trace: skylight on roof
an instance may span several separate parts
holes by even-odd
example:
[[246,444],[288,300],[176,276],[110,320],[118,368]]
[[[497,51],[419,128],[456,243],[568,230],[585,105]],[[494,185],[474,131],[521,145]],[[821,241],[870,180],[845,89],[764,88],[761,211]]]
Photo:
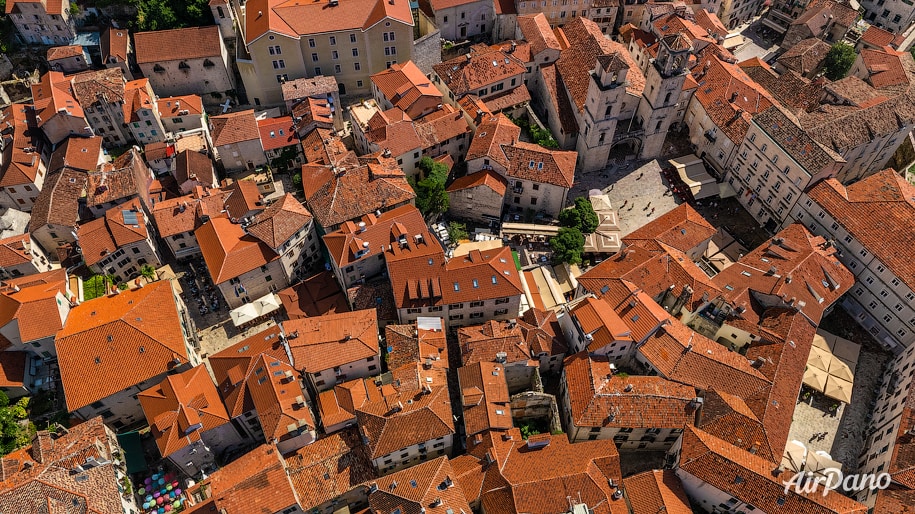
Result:
[[497,276],[495,275],[494,274],[491,278],[492,285],[493,284],[497,284]]
[[454,291],[460,291],[460,287],[458,282],[454,282]]
[[479,286],[478,280],[476,279],[472,279],[472,283],[474,288],[478,288]]

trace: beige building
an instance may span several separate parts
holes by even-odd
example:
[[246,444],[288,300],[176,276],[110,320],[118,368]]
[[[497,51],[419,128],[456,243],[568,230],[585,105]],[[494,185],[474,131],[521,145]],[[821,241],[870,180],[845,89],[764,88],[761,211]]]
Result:
[[42,75],[39,82],[31,86],[31,91],[35,113],[35,120],[38,126],[52,145],[56,145],[70,136],[88,137],[93,135],[93,128],[89,125],[84,109],[76,100],[71,84],[70,78],[64,76],[61,72],[50,71]]
[[257,121],[252,110],[248,110],[210,117],[210,131],[212,142],[217,158],[228,172],[254,169],[267,164],[267,159],[261,141]]
[[38,135],[29,131],[28,112],[32,107],[25,104],[14,104],[0,111],[0,122],[5,128],[0,138],[0,207],[11,208],[30,213],[44,183],[47,166],[47,155],[49,150]]
[[158,104],[158,98],[152,90],[148,79],[144,78],[128,82],[125,86],[124,107],[124,120],[127,124],[134,141],[144,146],[151,143],[165,141],[166,133]]
[[[219,27],[214,25],[161,31],[135,33],[134,38],[137,64],[148,79],[158,95],[168,96],[197,94],[202,96],[204,100],[213,103],[219,103],[222,97],[235,89],[235,80],[229,61],[227,50],[220,33]],[[193,40],[193,45],[186,44]]]
[[49,68],[66,74],[70,74],[82,71],[87,70],[91,61],[81,45],[70,45],[68,46],[58,46],[48,49],[47,58]]
[[420,8],[432,19],[441,32],[441,37],[450,41],[462,41],[475,36],[488,34],[491,30],[495,19],[494,2],[483,0],[423,0],[420,4]]
[[325,0],[309,3],[283,3],[275,5],[267,0],[255,0],[236,8],[240,40],[236,60],[250,103],[254,105],[280,105],[283,101],[282,84],[288,80],[323,75],[332,75],[336,78],[340,95],[370,93],[369,77],[394,63],[411,60],[413,48],[413,19],[408,2],[377,0],[344,0],[344,6],[337,0]]
[[158,267],[162,260],[155,242],[151,224],[142,207],[139,200],[135,198],[130,202],[110,208],[103,217],[81,224],[77,230],[77,239],[85,264],[96,273],[113,275],[116,282],[127,281],[139,276],[142,266],[147,265]]
[[206,118],[201,97],[197,95],[186,95],[174,97],[160,98],[156,101],[164,130],[170,133],[178,133],[190,131],[203,131],[208,133],[209,129]]
[[51,261],[41,247],[32,243],[28,233],[0,240],[0,253],[2,257],[0,261],[0,279],[6,280],[10,278],[31,275],[51,270]]
[[9,0],[6,4],[6,13],[12,21],[18,33],[20,39],[26,44],[53,45],[69,44],[76,36],[76,27],[75,22],[70,15],[70,4],[62,1],[46,0]]
[[491,170],[486,170],[467,175],[454,181],[447,189],[449,200],[449,214],[459,219],[470,220],[486,224],[497,223],[501,220],[502,206],[509,183],[499,174]]
[[129,80],[133,80],[133,75],[129,65],[129,57],[133,52],[128,30],[113,27],[109,27],[101,31],[100,36],[100,42],[101,58],[103,65],[107,68],[117,67],[121,69],[125,77]]
[[129,143],[133,140],[133,135],[127,125],[127,116],[132,114],[124,101],[126,92],[126,81],[120,68],[112,68],[96,71],[89,71],[75,75],[72,79],[72,92],[85,114],[85,118],[95,135],[102,136],[105,146],[110,147],[122,146]]

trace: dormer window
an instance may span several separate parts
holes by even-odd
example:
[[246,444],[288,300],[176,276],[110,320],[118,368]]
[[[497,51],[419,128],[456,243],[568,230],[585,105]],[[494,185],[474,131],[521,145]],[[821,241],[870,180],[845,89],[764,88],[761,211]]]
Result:
[[181,61],[183,62],[180,62],[178,67],[182,70],[189,70],[190,68],[190,67],[185,61]]

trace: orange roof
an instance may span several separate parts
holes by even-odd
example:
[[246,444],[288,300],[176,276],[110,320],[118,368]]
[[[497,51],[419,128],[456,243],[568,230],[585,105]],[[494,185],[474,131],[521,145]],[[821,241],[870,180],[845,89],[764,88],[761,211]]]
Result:
[[366,214],[358,224],[352,221],[344,222],[340,229],[325,235],[323,239],[330,256],[340,269],[363,258],[373,258],[384,253],[386,246],[399,244],[399,239],[404,238],[412,243],[419,237],[433,242],[433,237],[429,232],[424,219],[421,214],[413,205],[407,204],[376,216],[372,213]]
[[[123,390],[128,387],[159,375],[187,362],[187,347],[171,284],[168,280],[155,282],[140,289],[130,290],[85,302],[70,311],[66,324],[56,337],[58,360],[68,410],[73,411]],[[131,374],[123,373],[123,369],[131,369]]]
[[200,365],[182,373],[168,376],[160,383],[137,394],[137,396],[160,452],[161,457],[165,458],[193,443],[201,440],[201,434],[228,423],[230,419],[213,383],[206,366]]
[[25,104],[14,104],[0,111],[0,126],[3,130],[3,139],[10,138],[10,150],[5,150],[4,154],[10,152],[8,161],[5,157],[0,170],[2,174],[0,181],[0,187],[8,187],[35,184],[41,161],[41,145],[38,129],[33,132],[29,130],[27,110],[32,106]]
[[201,226],[208,217],[216,215],[222,210],[224,200],[229,193],[219,189],[208,189],[201,187],[195,189],[188,195],[156,202],[152,212],[157,232],[162,237],[170,237],[175,235],[194,231]]
[[753,505],[762,511],[773,512],[822,514],[845,513],[867,513],[867,507],[835,491],[829,491],[827,495],[819,487],[815,492],[799,493],[790,488],[786,494],[785,483],[795,472],[787,468],[780,476],[773,476],[774,464],[749,452],[737,448],[700,430],[688,427],[682,437],[682,448],[679,460],[679,468],[744,503]]
[[67,301],[67,275],[64,269],[54,270],[6,281],[6,285],[20,290],[8,289],[0,293],[0,326],[5,326],[15,320],[18,327],[21,343],[27,343],[48,337],[52,337],[64,326],[57,302],[57,294],[62,295]]
[[455,97],[459,97],[469,93],[475,93],[479,90],[512,77],[524,74],[526,70],[524,64],[512,55],[484,44],[479,44],[471,47],[466,55],[433,65],[434,72],[438,75]]
[[508,177],[550,184],[565,188],[571,188],[574,182],[577,152],[547,149],[536,144],[518,141],[510,145],[503,145],[502,150],[505,154],[509,162],[506,172]]
[[71,45],[67,46],[58,46],[49,48],[47,52],[47,60],[50,61],[69,58],[83,55],[83,47],[80,45]]
[[485,430],[510,430],[513,426],[509,392],[502,364],[494,362],[477,362],[458,368],[458,378],[462,401],[463,414],[466,436],[469,437]]
[[246,383],[248,378],[254,371],[261,355],[265,355],[266,360],[287,362],[288,358],[284,346],[279,338],[280,330],[278,326],[274,326],[266,330],[255,334],[215,354],[209,356],[210,365],[219,391],[226,405],[230,417],[237,417],[254,408],[252,400],[246,393]]
[[403,325],[386,325],[385,330],[385,343],[387,347],[387,361],[389,369],[394,370],[405,366],[409,367],[421,363],[426,370],[434,368],[447,369],[449,364],[445,334],[443,330],[443,320],[439,318],[424,318],[422,321],[418,320],[411,324]]
[[461,487],[453,482],[456,473],[445,455],[383,477],[376,479],[377,490],[369,494],[369,508],[373,513],[394,512],[399,508],[403,514],[441,514],[465,512],[470,513],[471,509]]
[[881,48],[892,44],[896,36],[891,32],[871,24],[864,32],[861,37],[861,41],[873,46]]
[[867,80],[874,88],[882,88],[891,86],[906,85],[910,82],[902,61],[902,53],[888,48],[879,50],[867,48],[863,48],[860,52],[861,58],[869,75]]
[[203,497],[213,500],[215,509],[229,513],[256,512],[278,512],[290,507],[298,507],[298,499],[286,472],[283,459],[275,446],[265,444],[243,455],[214,473],[187,491],[192,495],[199,492]]
[[379,332],[375,309],[367,309],[348,313],[338,313],[315,317],[285,321],[282,325],[287,335],[289,348],[296,368],[313,374],[342,365],[366,359],[380,354],[378,339]]
[[33,260],[33,256],[31,253],[31,238],[29,233],[10,237],[0,240],[0,267],[6,268],[29,263]]
[[86,265],[91,266],[99,262],[110,254],[127,245],[136,243],[146,240],[149,236],[147,229],[144,211],[137,197],[128,202],[111,208],[105,213],[105,217],[96,219],[80,225],[77,229],[78,240]]
[[684,203],[629,234],[622,239],[628,245],[640,240],[653,240],[667,245],[685,253],[698,246],[709,239],[715,234],[716,230],[710,223],[689,204]]
[[229,194],[225,201],[225,208],[230,219],[241,221],[249,213],[253,211],[259,211],[264,208],[262,197],[256,183],[252,180],[243,179],[234,182],[230,185],[224,188]]
[[338,431],[301,448],[284,458],[289,479],[298,496],[300,508],[307,511],[329,502],[375,478],[374,469],[358,431],[353,429]]
[[[176,117],[192,115],[193,116],[204,114],[201,97],[197,95],[186,95],[180,96],[161,98],[156,102],[163,117]],[[180,114],[180,111],[188,111],[187,114]]]
[[126,62],[128,57],[129,39],[129,33],[127,29],[121,29],[110,27],[101,33],[100,43],[102,62],[107,63],[113,57],[122,62]]
[[469,146],[465,160],[471,160],[479,158],[488,158],[505,168],[510,165],[501,146],[515,144],[519,140],[521,128],[504,114],[500,113],[496,115],[486,115],[479,124]]
[[517,23],[524,39],[530,43],[532,48],[532,53],[536,55],[547,49],[561,50],[559,42],[552,30],[545,15],[542,12],[535,15],[523,15],[518,17]]
[[260,134],[253,110],[247,110],[209,117],[210,122],[213,145],[217,147],[240,143],[241,142],[260,139]]
[[20,351],[4,351],[0,353],[0,388],[10,388],[23,387],[26,375],[26,364],[28,361],[29,353]]
[[564,354],[569,350],[563,334],[555,311],[544,311],[537,308],[529,308],[517,322],[534,357],[542,353],[549,355],[557,355]]
[[251,404],[257,415],[266,440],[282,440],[299,435],[304,430],[311,431],[315,430],[315,421],[305,399],[308,395],[303,389],[295,369],[287,361],[285,356],[277,358],[261,353],[252,362],[244,384],[246,400],[250,397]]
[[209,58],[222,62],[222,50],[221,37],[218,26],[193,27],[145,32],[134,33],[135,52],[137,64],[157,63],[167,61]]
[[674,470],[653,470],[630,476],[624,479],[625,489],[632,508],[632,514],[656,514],[660,512],[671,514],[690,514],[694,512],[690,506],[689,500],[681,483]]
[[732,141],[739,143],[747,132],[752,115],[762,112],[774,104],[774,100],[765,89],[753,80],[737,65],[723,60],[716,55],[702,59],[702,68],[697,67],[693,72],[694,77],[700,84],[694,94],[716,126]]
[[414,123],[415,130],[421,141],[424,148],[429,148],[466,133],[469,137],[471,129],[462,113],[449,104],[445,104],[442,108],[422,118]]
[[386,18],[412,26],[413,21],[408,2],[391,3],[383,0],[343,0],[333,8],[324,3],[303,3],[293,0],[255,0],[246,6],[247,12],[253,13],[246,17],[244,31],[246,42],[250,43],[268,32],[274,32],[294,37],[311,34],[352,30],[366,30]]
[[442,103],[442,94],[411,60],[404,63],[396,63],[386,70],[382,71],[371,76],[372,83],[393,106],[400,109],[413,119],[419,118],[429,110],[434,109],[436,105]]
[[598,350],[617,341],[634,342],[632,332],[626,324],[607,302],[594,298],[589,297],[574,307],[570,313],[585,333],[590,334],[592,338],[587,348],[594,350]]
[[296,284],[276,293],[280,298],[287,316],[291,319],[316,316],[349,311],[349,304],[333,274],[328,271],[322,271]]
[[531,361],[530,351],[522,335],[521,330],[516,324],[510,322],[490,320],[481,325],[477,325],[459,328],[457,334],[461,352],[461,360],[463,367],[478,362],[493,362],[497,360],[499,353],[506,353],[506,364]]
[[487,187],[494,191],[498,196],[504,196],[508,183],[503,177],[494,171],[490,170],[484,170],[479,172],[467,175],[456,180],[447,188],[447,192],[455,192],[478,187]]
[[260,138],[264,151],[275,150],[286,147],[299,145],[299,140],[293,125],[291,116],[286,115],[276,118],[269,118],[257,120],[257,126],[260,134]]
[[398,157],[407,153],[419,151],[423,145],[412,120],[402,111],[398,108],[394,108],[387,111],[377,111],[368,122],[369,130],[366,135],[369,142],[382,149],[390,151],[393,157]]
[[446,385],[433,385],[425,390],[409,389],[399,390],[391,394],[386,394],[379,400],[366,402],[356,410],[357,422],[366,437],[372,460],[417,444],[454,434],[455,430],[448,390]]
[[267,244],[251,235],[246,234],[240,225],[233,223],[226,217],[215,217],[195,231],[195,235],[199,243],[204,260],[215,283],[219,284],[265,265],[280,257]]
[[613,375],[609,361],[602,357],[590,357],[587,352],[581,352],[567,358],[564,363],[564,372],[569,399],[572,423],[578,427],[670,428],[680,429],[693,424],[697,407],[691,403],[696,396],[695,388],[654,376],[629,376],[624,378]]
[[99,167],[99,162],[103,157],[102,146],[103,138],[98,136],[90,137],[68,137],[52,153],[48,166],[48,173],[55,173],[65,166],[78,170],[87,171],[94,171]]
[[16,12],[23,12],[22,8],[17,9],[17,6],[21,4],[27,4],[40,3],[45,10],[46,13],[59,15],[63,14],[63,2],[60,0],[48,0],[44,1],[40,0],[9,0],[6,5],[6,13],[8,14]]
[[[70,79],[64,76],[61,72],[50,71],[42,75],[39,83],[31,85],[31,90],[39,127],[63,109],[69,116],[84,117],[83,109],[76,100],[70,86]],[[7,3],[8,9],[14,2]]]
[[251,223],[246,229],[248,234],[259,239],[274,249],[278,249],[302,230],[310,231],[312,216],[305,208],[290,192],[281,197],[264,210],[252,217]]

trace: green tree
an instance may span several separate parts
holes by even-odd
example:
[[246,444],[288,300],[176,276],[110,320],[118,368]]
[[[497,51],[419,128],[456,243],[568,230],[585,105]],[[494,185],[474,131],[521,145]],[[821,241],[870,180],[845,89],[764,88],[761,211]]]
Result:
[[416,193],[416,206],[425,217],[435,217],[447,211],[449,204],[449,199],[445,186],[448,175],[448,168],[443,164],[434,161],[428,157],[423,157],[417,165],[423,173],[424,178],[418,181],[411,179],[410,183]]
[[854,47],[840,40],[832,46],[826,56],[824,62],[824,68],[825,76],[829,79],[835,81],[839,80],[845,77],[857,57]]
[[156,280],[156,271],[154,267],[147,264],[140,267],[140,275],[146,278],[151,281]]
[[153,31],[179,28],[178,18],[171,4],[166,0],[142,0],[137,4],[138,11],[137,22],[140,30],[145,31]]
[[554,261],[572,264],[577,264],[582,262],[582,258],[584,243],[584,236],[578,228],[563,227],[559,229],[557,235],[550,240],[550,246],[554,253]]
[[449,239],[453,242],[469,239],[469,235],[465,224],[457,222],[450,222],[447,228]]
[[0,398],[0,404],[4,404],[0,409],[0,455],[5,455],[29,443],[35,431],[34,425],[26,420],[28,413],[29,397],[20,398],[15,404],[10,405],[8,397],[4,394]]
[[573,206],[560,212],[558,219],[561,226],[569,228],[576,228],[583,233],[590,233],[594,232],[599,224],[599,219],[588,199],[583,197],[579,197],[575,199]]

